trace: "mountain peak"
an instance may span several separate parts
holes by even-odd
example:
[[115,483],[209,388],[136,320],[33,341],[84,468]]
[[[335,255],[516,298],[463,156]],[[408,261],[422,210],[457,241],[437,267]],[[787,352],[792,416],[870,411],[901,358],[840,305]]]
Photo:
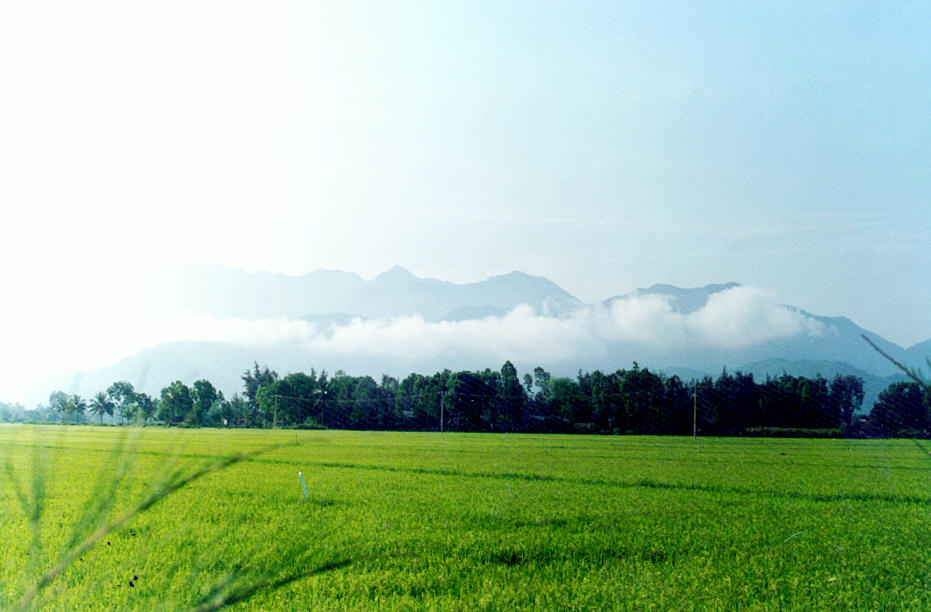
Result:
[[683,314],[689,314],[702,308],[712,294],[742,286],[736,282],[727,282],[722,284],[709,284],[703,287],[683,288],[668,284],[655,284],[647,288],[640,288],[631,293],[606,300],[606,304],[617,300],[637,296],[657,295],[666,297],[674,310]]
[[672,295],[695,294],[703,294],[710,295],[715,293],[741,286],[739,282],[727,282],[720,284],[709,284],[703,287],[689,288],[682,288],[668,284],[655,284],[646,289],[638,289],[635,293],[642,294],[663,294]]
[[405,268],[399,265],[396,265],[375,277],[373,282],[380,283],[406,283],[418,280],[420,279]]
[[635,292],[639,295],[650,294],[656,294],[668,296],[673,309],[684,314],[688,314],[697,311],[706,305],[711,295],[740,286],[738,282],[728,282],[721,284],[709,284],[703,287],[689,288],[681,288],[670,285],[658,284],[654,285],[648,289],[639,289]]
[[490,283],[510,283],[543,284],[552,285],[551,281],[542,277],[534,276],[517,270],[508,273],[489,277],[481,282]]

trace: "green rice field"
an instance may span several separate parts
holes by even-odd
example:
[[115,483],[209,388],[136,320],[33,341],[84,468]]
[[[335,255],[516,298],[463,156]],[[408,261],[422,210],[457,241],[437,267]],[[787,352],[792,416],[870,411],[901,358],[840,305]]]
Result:
[[[818,440],[421,433],[32,426],[0,426],[0,609],[107,610],[245,609],[270,610],[931,610],[931,443],[912,440]],[[170,491],[187,477],[226,458],[264,450]],[[71,559],[68,554],[121,515],[129,517]],[[303,472],[308,497],[302,491],[298,471]],[[147,498],[151,506],[132,513]]]

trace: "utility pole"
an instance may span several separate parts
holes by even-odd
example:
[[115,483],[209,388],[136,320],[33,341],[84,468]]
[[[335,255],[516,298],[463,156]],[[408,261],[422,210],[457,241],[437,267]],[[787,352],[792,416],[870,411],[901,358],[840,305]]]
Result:
[[693,392],[693,439],[697,439],[697,384]]
[[440,432],[442,433],[444,430],[444,413],[445,395],[441,395],[440,414]]

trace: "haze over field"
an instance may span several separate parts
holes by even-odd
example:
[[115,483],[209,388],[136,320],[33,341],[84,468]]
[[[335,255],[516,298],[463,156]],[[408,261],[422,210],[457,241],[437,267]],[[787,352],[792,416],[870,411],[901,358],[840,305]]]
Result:
[[[637,342],[659,353],[698,347],[732,351],[823,332],[822,322],[781,304],[826,316],[844,316],[904,348],[931,338],[931,283],[926,282],[931,252],[931,39],[931,8],[922,3],[539,2],[385,3],[160,3],[146,7],[94,1],[19,3],[0,6],[0,200],[4,207],[0,270],[4,291],[0,312],[0,401],[19,401],[52,371],[97,369],[144,349],[170,341],[234,341],[251,347],[299,340],[323,352],[441,356],[459,351],[481,359],[587,358],[615,342]],[[297,276],[319,269],[351,271],[362,283],[399,263],[417,276],[464,284],[517,270],[547,279],[592,308],[545,311],[516,304],[437,316],[390,313],[329,321],[296,318],[315,311],[252,316],[176,307],[178,295],[150,295],[152,285],[170,266],[222,265]],[[633,293],[659,282],[693,288],[733,280],[743,285],[716,293],[701,309],[680,313],[661,297]]]

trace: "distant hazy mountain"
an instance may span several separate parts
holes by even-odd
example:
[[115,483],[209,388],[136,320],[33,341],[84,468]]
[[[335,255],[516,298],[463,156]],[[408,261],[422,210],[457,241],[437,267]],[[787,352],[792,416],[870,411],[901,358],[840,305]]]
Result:
[[451,320],[465,316],[504,313],[521,304],[527,304],[542,314],[561,316],[584,304],[547,279],[516,272],[472,283],[460,284],[418,277],[398,265],[367,282],[355,274],[325,270],[315,271],[299,277],[261,272],[252,274],[231,268],[198,266],[176,269],[157,277],[139,291],[145,295],[139,306],[158,311],[183,309],[224,318],[258,319],[283,317],[290,318],[339,313],[370,318],[378,318],[417,314],[429,321]]
[[917,369],[925,376],[931,375],[931,338],[929,340],[916,344],[908,348],[906,352],[906,360],[910,366]]
[[[931,351],[931,339],[906,350],[862,329],[847,318],[818,316],[789,306],[776,306],[810,327],[807,333],[785,334],[734,348],[724,344],[689,342],[664,345],[603,331],[607,314],[643,298],[658,300],[681,320],[708,315],[709,299],[722,292],[741,291],[737,282],[686,289],[660,284],[588,306],[547,279],[516,272],[473,283],[460,284],[418,277],[397,266],[368,282],[353,274],[335,271],[317,271],[298,277],[214,267],[182,268],[154,279],[132,296],[144,308],[155,311],[188,310],[221,319],[259,320],[286,319],[308,326],[302,337],[252,346],[215,342],[179,342],[152,347],[102,370],[84,373],[62,382],[62,389],[88,396],[117,380],[128,380],[153,395],[173,380],[209,379],[228,394],[242,390],[240,375],[256,361],[280,372],[342,369],[351,374],[406,376],[410,372],[432,373],[441,370],[498,368],[508,358],[525,374],[539,365],[556,375],[574,375],[580,370],[629,368],[633,362],[688,379],[705,375],[717,376],[723,368],[753,373],[758,379],[783,374],[832,376],[837,373],[862,375],[871,399],[900,372],[861,338],[864,333],[894,358],[910,366],[923,366]],[[396,317],[419,314],[423,321],[392,327]],[[513,309],[524,304],[530,309],[516,317]],[[717,325],[727,324],[726,314],[718,313]],[[650,320],[639,324],[649,329]]]
[[723,284],[712,284],[699,288],[681,288],[666,284],[657,284],[645,289],[641,288],[626,296],[613,297],[605,302],[609,304],[620,299],[625,299],[631,296],[661,296],[668,298],[673,310],[683,314],[690,314],[700,309],[706,304],[709,297],[715,293],[741,286],[736,281]]
[[[639,347],[642,361],[686,367],[719,373],[722,366],[731,368],[748,363],[765,363],[772,359],[780,359],[789,362],[844,362],[861,370],[880,376],[890,376],[899,372],[894,365],[868,345],[862,338],[864,334],[891,356],[903,363],[913,364],[924,355],[931,355],[931,340],[907,350],[860,327],[845,317],[829,317],[819,316],[791,306],[784,307],[819,325],[817,333],[792,335],[756,343],[743,348],[725,349],[706,346],[694,347],[685,346],[661,351],[652,351],[647,347]],[[723,291],[740,287],[739,283],[730,282],[686,289],[660,284],[625,295],[612,298],[603,302],[606,306],[631,297],[659,296],[667,300],[673,311],[686,315],[694,313],[706,305],[711,296]],[[716,369],[709,368],[713,364],[719,365]]]

